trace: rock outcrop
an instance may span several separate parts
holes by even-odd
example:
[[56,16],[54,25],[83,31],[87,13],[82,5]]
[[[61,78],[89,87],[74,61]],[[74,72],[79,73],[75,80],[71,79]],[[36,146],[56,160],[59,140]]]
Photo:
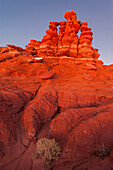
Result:
[[[85,22],[81,23],[81,21],[77,19],[76,13],[72,10],[73,11],[66,11],[64,15],[67,21],[59,21],[61,22],[51,21],[49,24],[49,28],[46,32],[46,34],[43,38],[42,41],[31,40],[27,47],[25,47],[25,48],[30,50],[31,54],[38,55],[36,56],[51,57],[59,57],[57,56],[68,57],[81,58],[85,60],[86,58],[92,60],[94,59],[97,60],[99,56],[98,49],[94,49],[92,46],[92,42],[93,36],[92,38],[93,33],[92,32],[90,27],[89,29],[87,22]],[[80,31],[81,31],[80,38],[77,33]],[[59,31],[57,28],[60,24]]]
[[[82,23],[77,19],[75,11],[67,11],[65,14],[66,21],[59,21],[61,22],[51,21],[49,24],[49,28],[41,41],[33,40],[23,49],[14,45],[7,45],[7,47],[0,47],[0,169],[3,170],[27,169],[38,170],[45,170],[42,160],[40,158],[34,159],[32,157],[32,153],[34,153],[36,148],[36,143],[39,139],[44,137],[49,138],[55,138],[61,148],[61,154],[60,159],[51,163],[49,169],[58,170],[78,170],[91,169],[95,170],[99,169],[106,170],[113,169],[113,88],[113,64],[108,66],[103,64],[102,60],[98,60],[99,55],[98,50],[93,48],[92,45],[93,34],[86,21]],[[81,33],[79,38],[77,34],[80,29]],[[59,26],[59,31],[57,30],[57,26]]]

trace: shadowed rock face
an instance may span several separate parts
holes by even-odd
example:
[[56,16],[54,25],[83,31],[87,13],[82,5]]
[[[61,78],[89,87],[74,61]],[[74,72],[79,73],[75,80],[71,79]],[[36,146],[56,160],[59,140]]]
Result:
[[[0,127],[0,170],[18,170],[22,169],[29,170],[46,170],[40,158],[36,159],[32,159],[32,153],[35,152],[36,147],[35,143],[42,137],[53,138],[58,142],[62,150],[60,158],[58,161],[52,161],[49,169],[58,170],[68,170],[72,169],[77,170],[83,169],[94,170],[100,169],[104,170],[113,168],[113,89],[113,65],[105,66],[101,60],[98,60],[98,51],[96,48],[93,57],[94,58],[85,56],[84,49],[87,46],[79,46],[85,43],[87,44],[88,48],[92,50],[90,41],[86,37],[86,30],[91,41],[92,34],[86,23],[81,24],[76,19],[76,15],[74,11],[68,11],[64,14],[67,21],[61,21],[59,31],[65,29],[63,38],[66,35],[69,27],[68,23],[73,23],[79,27],[80,24],[81,33],[79,40],[78,50],[82,50],[82,55],[79,51],[79,57],[71,55],[74,49],[70,49],[70,57],[61,57],[64,55],[59,55],[59,57],[48,58],[52,55],[43,58],[43,60],[34,61],[35,55],[32,49],[29,55],[29,49],[22,49],[13,45],[8,45],[8,48],[0,48]],[[50,30],[45,33],[51,33],[52,37],[56,36],[56,28],[59,23],[55,22],[50,22]],[[69,37],[71,37],[71,32],[65,42],[62,37],[60,46],[63,42],[70,43]],[[32,40],[32,43],[37,43],[37,46],[46,41],[44,39],[42,43]],[[72,41],[77,43],[78,39]],[[49,38],[46,35],[46,40]]]

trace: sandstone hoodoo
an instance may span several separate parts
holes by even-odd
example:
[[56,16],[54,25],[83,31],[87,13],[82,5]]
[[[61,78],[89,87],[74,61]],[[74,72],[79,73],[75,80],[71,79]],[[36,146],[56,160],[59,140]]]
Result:
[[[55,21],[50,21],[48,30],[46,32],[41,41],[31,39],[24,49],[14,45],[7,44],[7,47],[0,47],[0,170],[13,170],[17,169],[34,170],[44,170],[48,169],[57,170],[85,170],[109,170],[113,169],[113,64],[108,66],[103,64],[102,60],[98,60],[99,54],[97,48],[92,47],[93,34],[87,22],[82,22],[77,19],[76,13],[73,11],[66,11],[64,15],[65,20],[59,22]],[[80,30],[80,36],[77,34]],[[40,149],[36,150],[39,145]]]
[[[27,49],[32,50],[33,50],[35,54],[36,51],[37,56],[50,57],[50,56],[53,57],[63,56],[86,59],[93,59],[97,60],[99,56],[98,50],[93,48],[92,46],[92,42],[93,36],[92,38],[93,33],[92,32],[90,27],[89,29],[87,22],[83,22],[83,23],[79,20],[77,20],[77,18],[76,14],[73,10],[71,11],[66,11],[64,15],[67,21],[62,21],[58,22],[52,21],[49,23],[49,28],[46,32],[46,35],[44,35],[42,41],[31,40]],[[80,29],[81,33],[79,38],[77,34],[78,33]],[[57,26],[60,26],[58,31]]]

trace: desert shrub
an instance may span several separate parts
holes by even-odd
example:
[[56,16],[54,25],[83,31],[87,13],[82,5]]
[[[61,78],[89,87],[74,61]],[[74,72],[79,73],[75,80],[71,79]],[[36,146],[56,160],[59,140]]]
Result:
[[53,139],[41,138],[41,140],[40,138],[36,144],[36,152],[32,154],[32,157],[35,158],[41,157],[45,166],[48,167],[49,167],[52,160],[58,160],[61,153],[61,151],[60,146],[59,148],[57,141],[56,143],[55,139]]
[[111,148],[107,147],[103,144],[101,145],[103,146],[100,146],[96,149],[94,154],[97,155],[97,156],[102,158],[103,159],[109,155],[111,150]]

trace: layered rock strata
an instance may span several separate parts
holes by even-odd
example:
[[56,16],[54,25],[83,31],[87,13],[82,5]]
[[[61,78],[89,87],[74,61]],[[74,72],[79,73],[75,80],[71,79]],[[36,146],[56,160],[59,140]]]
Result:
[[[93,38],[92,36],[93,34],[91,30],[92,29],[87,26],[88,25],[87,22],[85,22],[81,23],[81,21],[77,19],[76,13],[72,10],[73,11],[66,11],[64,15],[67,21],[59,21],[61,22],[51,21],[49,24],[49,28],[46,32],[46,33],[45,37],[44,35],[42,41],[31,40],[26,49],[30,49],[34,51],[30,52],[33,54],[37,54],[37,56],[50,57],[56,57],[60,56],[65,57],[71,57],[83,59],[92,59],[97,60],[99,56],[98,50],[93,48],[92,46],[92,42]],[[81,31],[80,37],[78,36],[78,32]],[[57,26],[59,26],[59,30],[57,32]],[[37,45],[38,43],[38,47]]]

